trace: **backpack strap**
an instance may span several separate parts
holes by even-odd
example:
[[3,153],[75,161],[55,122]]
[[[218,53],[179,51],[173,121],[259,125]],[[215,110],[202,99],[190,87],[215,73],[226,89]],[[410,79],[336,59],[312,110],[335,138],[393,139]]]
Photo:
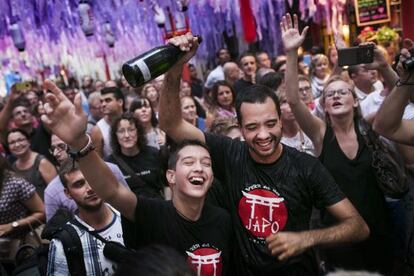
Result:
[[61,231],[57,232],[55,237],[62,242],[63,247],[65,254],[68,266],[69,271],[71,276],[86,276],[86,270],[83,255],[83,251],[81,241],[76,230],[71,226],[71,225],[67,224],[62,227]]

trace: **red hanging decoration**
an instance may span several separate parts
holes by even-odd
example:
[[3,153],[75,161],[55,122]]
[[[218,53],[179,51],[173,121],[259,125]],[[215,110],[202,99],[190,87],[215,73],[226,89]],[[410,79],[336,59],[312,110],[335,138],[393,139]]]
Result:
[[240,0],[240,14],[243,28],[244,32],[244,36],[247,43],[251,43],[255,41],[256,39],[256,26],[255,21],[251,7],[250,0]]

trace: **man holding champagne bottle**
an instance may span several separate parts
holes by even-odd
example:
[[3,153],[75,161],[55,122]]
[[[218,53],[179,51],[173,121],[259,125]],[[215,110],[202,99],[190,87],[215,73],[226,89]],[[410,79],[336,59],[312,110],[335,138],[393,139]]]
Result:
[[[195,139],[207,144],[210,150],[215,177],[227,185],[230,212],[237,242],[237,249],[241,254],[232,270],[235,275],[318,275],[318,268],[312,248],[318,245],[333,245],[366,239],[369,233],[368,227],[350,202],[339,189],[332,177],[318,160],[304,153],[299,152],[280,144],[281,131],[280,108],[276,95],[266,87],[258,85],[252,85],[239,94],[236,103],[238,119],[245,142],[203,132],[184,120],[181,115],[179,96],[179,89],[182,67],[187,62],[196,54],[198,43],[192,33],[170,39],[169,43],[174,45],[185,53],[165,75],[160,106],[160,127],[176,142],[188,139]],[[337,225],[323,229],[309,230],[309,222],[313,206],[327,209],[338,221]],[[283,27],[292,34],[292,39],[304,39],[307,28],[298,36],[297,23],[295,27],[284,18]]]

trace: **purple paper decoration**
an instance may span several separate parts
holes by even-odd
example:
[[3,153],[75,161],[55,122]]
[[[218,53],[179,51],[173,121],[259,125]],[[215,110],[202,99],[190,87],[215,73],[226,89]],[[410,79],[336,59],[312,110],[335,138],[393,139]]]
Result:
[[[106,55],[113,71],[117,71],[123,62],[153,47],[164,43],[162,29],[158,28],[154,18],[152,3],[156,3],[165,11],[168,6],[174,12],[178,12],[180,1],[174,0],[89,0],[93,14],[95,31],[92,36],[86,38],[81,28],[78,10],[79,0],[0,0],[0,59],[23,60],[30,72],[35,72],[38,68],[53,67],[63,63],[69,65],[79,73],[87,73],[89,69],[101,66],[102,56]],[[187,13],[189,17],[191,28],[194,34],[199,34],[203,37],[203,41],[197,54],[197,58],[207,60],[213,65],[216,50],[224,46],[223,33],[230,37],[235,36],[243,38],[240,20],[239,0],[194,0],[189,2]],[[285,0],[251,0],[252,9],[257,23],[257,31],[260,46],[272,55],[280,54],[281,48],[279,22],[285,11]],[[26,41],[26,48],[24,57],[18,53],[11,40],[9,29],[11,21],[16,15],[20,20],[20,25]],[[105,39],[105,22],[110,22],[115,39],[114,47],[110,49]],[[0,71],[4,71],[6,67],[0,67]]]

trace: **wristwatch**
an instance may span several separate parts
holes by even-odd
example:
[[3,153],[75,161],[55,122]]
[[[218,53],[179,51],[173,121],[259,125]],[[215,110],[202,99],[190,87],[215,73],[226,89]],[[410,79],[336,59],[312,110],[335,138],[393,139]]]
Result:
[[12,221],[12,226],[14,230],[16,228],[19,227],[20,223],[19,225],[18,221],[14,221],[13,223]]

